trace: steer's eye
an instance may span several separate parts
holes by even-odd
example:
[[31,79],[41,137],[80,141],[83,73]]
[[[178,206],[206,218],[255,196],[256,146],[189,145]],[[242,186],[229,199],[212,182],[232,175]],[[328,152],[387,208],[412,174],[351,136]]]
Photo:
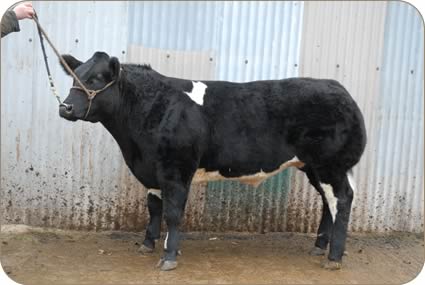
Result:
[[86,82],[91,85],[91,84],[95,84],[97,81],[97,79],[95,78],[91,78]]
[[87,83],[90,84],[95,84],[99,83],[102,79],[102,75],[100,74],[96,74],[98,75],[93,76],[87,80]]

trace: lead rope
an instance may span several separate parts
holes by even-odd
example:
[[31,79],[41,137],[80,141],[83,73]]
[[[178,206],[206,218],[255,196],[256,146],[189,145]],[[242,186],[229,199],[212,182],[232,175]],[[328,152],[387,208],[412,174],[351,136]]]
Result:
[[66,104],[62,103],[58,94],[51,75],[46,53],[44,45],[43,36],[44,36],[46,40],[49,44],[65,68],[69,73],[75,80],[79,86],[87,95],[90,102],[89,108],[90,110],[92,99],[96,96],[97,92],[92,90],[88,90],[80,80],[75,74],[66,62],[53,44],[44,30],[41,26],[38,20],[38,16],[35,12],[33,19],[37,26],[39,36],[45,63],[49,79],[51,89],[53,93],[61,106],[67,106]]
[[40,27],[38,23],[38,18],[36,13],[34,13],[34,17],[33,18],[37,25],[37,29],[39,37],[45,65],[48,77],[49,78],[50,88],[53,94],[56,98],[60,106],[63,105],[63,104],[57,91],[52,78],[48,62],[44,44],[42,32],[41,33]]

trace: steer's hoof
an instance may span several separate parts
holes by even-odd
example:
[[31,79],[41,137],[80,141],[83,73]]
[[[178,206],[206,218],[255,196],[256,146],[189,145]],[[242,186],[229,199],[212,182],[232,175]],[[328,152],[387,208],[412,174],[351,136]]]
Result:
[[144,254],[148,254],[153,253],[154,249],[152,248],[150,248],[142,244],[139,248],[138,251],[139,253]]
[[172,270],[176,268],[178,263],[177,261],[173,261],[165,260],[162,265],[160,269],[162,271],[168,271]]
[[324,269],[331,270],[340,270],[342,268],[342,264],[343,263],[329,260],[324,260],[326,261],[322,262],[322,266]]
[[312,256],[321,256],[325,255],[326,251],[325,249],[321,249],[321,248],[315,246],[314,248],[310,250],[309,254]]

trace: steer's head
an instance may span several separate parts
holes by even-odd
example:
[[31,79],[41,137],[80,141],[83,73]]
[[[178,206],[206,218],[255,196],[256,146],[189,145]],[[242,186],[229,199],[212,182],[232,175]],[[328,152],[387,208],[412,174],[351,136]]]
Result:
[[[59,111],[60,116],[70,121],[83,120],[93,122],[98,122],[104,117],[112,114],[116,103],[119,91],[117,82],[120,75],[120,64],[117,58],[111,57],[105,53],[101,52],[96,52],[88,61],[82,62],[70,55],[63,55],[64,60],[79,79],[88,90],[102,90],[90,101],[87,95],[79,86],[75,79],[73,81],[73,87],[64,102],[65,104],[60,106]],[[67,74],[70,75],[66,69],[62,66]]]

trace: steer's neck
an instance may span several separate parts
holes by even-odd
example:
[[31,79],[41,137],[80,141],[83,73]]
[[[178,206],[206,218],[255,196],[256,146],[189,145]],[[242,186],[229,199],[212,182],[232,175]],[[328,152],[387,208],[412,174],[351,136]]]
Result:
[[135,135],[140,136],[143,132],[143,127],[146,117],[149,112],[154,96],[150,95],[146,90],[146,84],[144,79],[143,73],[138,73],[133,70],[126,70],[124,67],[124,72],[121,72],[121,77],[118,82],[119,90],[119,94],[115,95],[113,112],[104,116],[101,122],[106,129],[110,132],[119,145],[126,161],[128,164],[132,154],[127,152],[134,147]]
[[100,121],[103,125],[109,132],[113,137],[119,146],[125,161],[128,166],[129,166],[131,170],[134,163],[135,155],[134,151],[135,151],[133,140],[131,139],[126,122],[120,119],[111,119],[107,120]]

